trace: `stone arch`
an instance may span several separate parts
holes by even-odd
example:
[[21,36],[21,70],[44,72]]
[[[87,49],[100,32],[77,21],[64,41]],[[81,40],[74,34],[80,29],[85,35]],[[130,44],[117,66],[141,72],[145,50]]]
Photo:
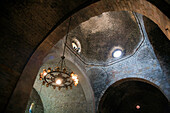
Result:
[[[145,30],[147,34],[149,40],[154,50],[154,52],[156,56],[160,63],[161,67],[163,71],[166,75],[170,75],[170,69],[169,71],[170,63],[169,65],[170,60],[169,55],[170,54],[169,41],[165,35],[157,25],[151,20],[144,16],[143,17],[143,21],[145,28]],[[163,49],[166,48],[168,49]]]
[[75,62],[68,59],[66,59],[66,62],[68,66],[72,67],[73,70],[74,68],[74,72],[79,75],[79,79],[81,81],[79,82],[81,85],[84,92],[87,103],[87,106],[88,112],[92,112],[91,113],[95,112],[95,104],[94,97],[94,93],[89,80],[86,75],[83,71],[83,70],[80,69],[78,65],[74,63]]
[[167,96],[164,92],[162,88],[153,82],[153,81],[141,78],[134,77],[130,77],[128,78],[123,78],[116,81],[108,86],[109,88],[111,85],[115,85],[115,86],[124,82],[129,81],[139,81],[144,82],[153,86],[158,89],[162,92],[162,95],[163,93],[166,98]]
[[[128,95],[130,94],[127,94],[132,92],[134,95],[134,98],[136,98],[136,95],[134,93],[138,93],[137,96],[139,96],[138,94],[145,90],[145,87],[148,91],[150,90],[154,90],[155,93],[157,91],[156,95],[152,94],[153,96],[157,97],[161,96],[160,100],[165,102],[163,104],[163,106],[165,106],[162,110],[166,110],[163,113],[168,113],[170,109],[169,108],[169,104],[168,100],[159,87],[153,83],[147,80],[139,78],[125,78],[127,79],[122,79],[118,81],[117,81],[108,87],[106,91],[104,93],[100,100],[99,106],[98,109],[98,113],[105,113],[106,110],[108,112],[106,113],[110,113],[110,108],[107,108],[103,110],[102,106],[109,106],[105,104],[109,104],[104,100],[107,100],[108,102],[108,97],[111,101],[109,102],[113,101],[110,96],[109,93],[112,93],[112,97],[114,93],[111,92],[118,92],[115,96],[117,96],[116,101],[112,103],[114,105],[111,107],[114,107],[115,103],[119,103],[117,104],[123,105],[117,101],[119,101],[118,95],[120,96],[122,100],[121,101]],[[139,98],[141,97],[137,97],[139,102],[136,103],[137,106],[141,104],[141,108],[146,105],[142,105],[143,100],[142,102]],[[130,109],[133,110],[129,112],[141,112],[139,111],[135,111],[135,107],[136,106],[132,106],[134,107],[134,109]],[[119,108],[116,108],[116,113],[120,110],[117,109],[124,106],[115,106]],[[125,85],[123,87],[125,88],[126,86],[127,90],[121,90],[121,88],[124,89],[121,86],[121,85]],[[129,87],[131,87],[133,91],[129,91]],[[134,86],[132,86],[129,84],[127,83],[133,83]],[[132,105],[136,105],[134,103],[132,104],[131,103],[128,103]],[[115,111],[111,109],[112,113],[113,112]],[[162,111],[161,112],[159,111],[158,113],[162,113]],[[143,88],[143,85],[147,85],[145,86]],[[116,89],[117,87],[119,90],[119,91]],[[157,94],[158,93],[160,94],[158,96]],[[134,87],[134,91],[133,89],[132,87]],[[138,84],[139,82],[140,84],[140,85]],[[120,88],[120,89],[118,88],[119,86]],[[148,95],[150,95],[149,92]],[[133,98],[132,96],[131,100]],[[159,103],[158,105],[161,103],[157,102]],[[149,107],[149,108],[153,109],[150,107]],[[146,104],[147,106],[147,103],[145,103]],[[128,112],[130,111],[125,111]],[[151,103],[153,103],[152,101]],[[122,109],[124,109],[123,107]],[[113,91],[114,90],[116,91]],[[137,90],[139,91],[136,91]],[[141,95],[142,97],[142,94]]]
[[95,99],[94,97],[95,105],[95,111],[97,108],[97,104],[98,106],[99,99],[101,95],[99,94],[101,93],[107,88],[107,84],[106,84],[108,81],[108,75],[103,68],[90,68],[87,72],[87,74],[90,80],[90,83],[94,93],[94,95]]
[[[65,61],[66,64],[69,69],[73,69],[71,70],[78,75],[79,82],[80,86],[78,88],[82,87],[81,88],[84,94],[83,99],[85,96],[86,104],[86,110],[88,111],[83,111],[81,112],[86,112],[93,113],[95,109],[94,108],[95,103],[94,102],[94,94],[90,84],[90,82],[83,70],[80,69],[82,68],[79,68],[78,64],[73,61],[70,57],[66,56]],[[47,88],[44,86],[43,86],[44,88],[40,88],[42,87],[41,84],[42,81],[39,80],[39,73],[45,68],[51,67],[52,69],[56,67],[56,62],[59,62],[60,58],[57,53],[51,52],[44,60],[44,62],[40,69],[38,73],[34,84],[34,88],[41,91],[42,92],[38,91],[38,93],[44,93],[52,92],[52,94],[58,90],[56,87],[55,91],[53,88]],[[59,103],[62,99],[66,105],[67,100],[64,100],[61,96],[62,94],[63,96],[65,92],[65,98],[68,98],[68,93],[73,94],[73,95],[70,95],[70,100],[71,98],[73,99],[75,94],[72,93],[74,92],[70,91],[72,92],[65,91],[67,92],[62,91],[66,89],[60,89],[62,90],[61,95],[57,94],[60,96],[54,98],[55,99],[59,100],[58,101]],[[81,101],[77,99],[80,98],[82,94],[81,92],[76,93],[81,95],[77,96],[76,97],[75,102],[77,102],[78,101],[80,103],[79,101]],[[46,100],[47,99],[42,99],[43,103],[47,103]],[[74,104],[72,107],[73,110],[77,108],[76,107]],[[74,88],[71,90],[76,91],[80,91],[77,89]],[[55,96],[50,95],[48,96],[52,96],[48,99]],[[53,59],[51,59],[51,56],[53,56]],[[71,104],[68,103],[70,106]],[[60,99],[57,99],[58,97]],[[74,100],[72,100],[73,101],[74,103]],[[46,106],[48,106],[47,104]],[[50,90],[51,89],[53,90]],[[44,105],[45,107],[45,104]],[[84,108],[84,105],[83,106]]]
[[[102,1],[97,2],[87,7],[72,15],[72,24],[70,29],[74,29],[77,26],[82,22],[89,19],[89,18],[100,14],[104,12],[111,11],[132,11],[137,12],[144,15],[154,21],[161,29],[170,40],[169,26],[170,26],[169,18],[162,13],[159,9],[150,3],[145,0],[124,0],[118,1],[120,0],[114,0],[116,1],[110,0],[106,1],[102,0]],[[7,108],[6,112],[10,112],[11,110],[11,106],[15,108],[22,108],[19,106],[26,106],[33,84],[39,69],[42,64],[42,62],[45,57],[51,49],[65,34],[66,28],[67,30],[68,19],[64,21],[51,32],[46,38],[38,47],[33,54],[26,65],[23,71],[17,84]],[[15,97],[19,97],[18,96],[20,97],[20,101],[16,100],[16,99]],[[24,111],[25,109],[24,108],[26,107],[21,107],[23,108],[19,111]],[[14,106],[16,101],[17,101],[18,105]],[[21,94],[24,96],[20,96]]]

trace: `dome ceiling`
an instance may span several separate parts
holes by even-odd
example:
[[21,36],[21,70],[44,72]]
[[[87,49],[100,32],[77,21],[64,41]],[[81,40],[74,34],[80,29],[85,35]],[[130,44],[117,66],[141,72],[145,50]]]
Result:
[[[107,12],[102,14],[98,16],[93,17],[86,21],[82,23],[70,32],[69,37],[68,43],[68,47],[73,49],[72,46],[72,42],[76,39],[80,42],[81,46],[81,52],[79,53],[75,52],[79,57],[83,61],[88,64],[100,64],[98,65],[110,63],[130,55],[134,53],[135,49],[137,48],[140,43],[142,39],[142,37],[140,33],[139,27],[136,21],[135,16],[131,13],[133,12],[127,12],[123,11],[121,12]],[[118,58],[113,58],[112,55],[113,51],[118,48],[120,49],[124,52],[123,53],[122,57]]]

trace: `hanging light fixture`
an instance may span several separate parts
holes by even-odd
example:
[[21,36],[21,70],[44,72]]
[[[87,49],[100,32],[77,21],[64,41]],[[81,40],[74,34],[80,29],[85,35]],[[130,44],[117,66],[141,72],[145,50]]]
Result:
[[67,40],[68,35],[69,31],[70,24],[71,20],[71,18],[70,16],[68,28],[67,32],[64,46],[63,55],[61,56],[61,60],[59,61],[57,66],[55,67],[57,68],[51,69],[50,66],[47,70],[45,69],[44,68],[42,73],[40,73],[40,77],[39,79],[43,81],[42,84],[42,85],[46,85],[46,87],[52,86],[55,89],[57,86],[59,90],[62,88],[66,88],[67,90],[69,86],[71,90],[72,88],[73,83],[76,87],[77,86],[79,79],[78,81],[78,76],[72,71],[67,67],[66,68],[65,59],[65,52]]

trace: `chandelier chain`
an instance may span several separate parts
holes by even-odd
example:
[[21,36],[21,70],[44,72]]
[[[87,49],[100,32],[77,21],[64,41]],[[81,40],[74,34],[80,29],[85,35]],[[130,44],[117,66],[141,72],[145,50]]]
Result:
[[66,58],[64,57],[65,53],[65,50],[67,42],[67,40],[69,32],[71,20],[71,18],[70,16],[68,27],[66,35],[66,37],[64,45],[63,56],[61,57]]
[[71,21],[71,17],[70,17],[68,25],[68,27],[65,40],[64,47],[63,54],[61,58],[62,58],[62,59],[61,63],[62,61],[61,66],[61,70],[63,67],[63,63],[65,58],[64,54],[65,56],[65,52],[67,40],[69,32],[70,25]]
[[40,78],[38,79],[43,80],[42,86],[43,85],[47,84],[46,85],[46,87],[52,86],[55,89],[57,86],[59,90],[62,88],[66,88],[67,90],[69,86],[71,90],[72,88],[73,83],[76,87],[77,86],[79,79],[78,81],[78,77],[77,74],[76,74],[66,66],[65,58],[64,54],[65,55],[67,41],[70,25],[71,21],[71,17],[70,17],[68,25],[67,34],[66,34],[64,46],[63,51],[63,55],[61,56],[61,60],[59,61],[57,65],[59,65],[55,68],[53,69],[52,70],[50,66],[47,70],[45,69],[44,68],[42,73],[40,73]]

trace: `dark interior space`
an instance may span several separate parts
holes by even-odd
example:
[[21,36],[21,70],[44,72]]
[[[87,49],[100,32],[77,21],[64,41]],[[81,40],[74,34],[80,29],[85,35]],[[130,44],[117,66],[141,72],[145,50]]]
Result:
[[[107,89],[107,90],[100,101],[99,108],[99,113],[169,113],[170,111],[168,104],[168,100],[166,98],[161,92],[161,91],[152,85],[145,82],[129,80],[119,84],[116,83],[116,85],[114,84]],[[141,108],[137,108],[138,105]]]

